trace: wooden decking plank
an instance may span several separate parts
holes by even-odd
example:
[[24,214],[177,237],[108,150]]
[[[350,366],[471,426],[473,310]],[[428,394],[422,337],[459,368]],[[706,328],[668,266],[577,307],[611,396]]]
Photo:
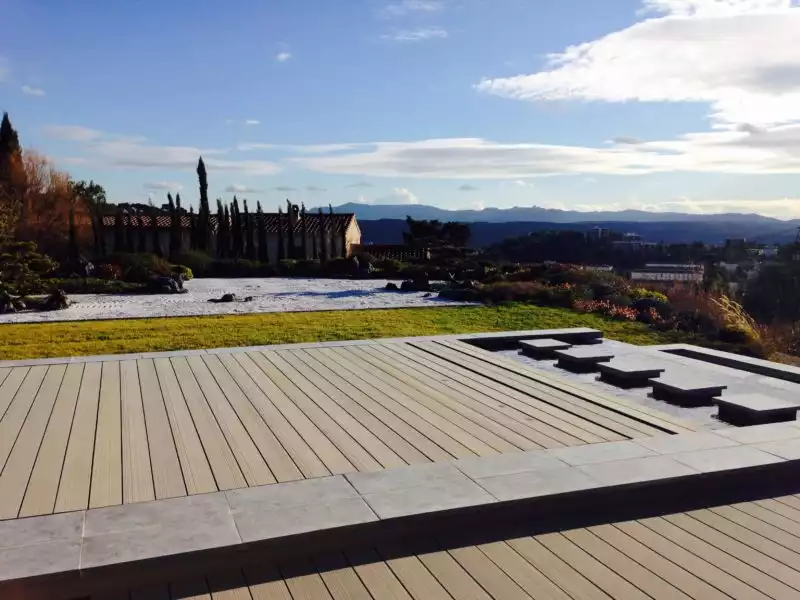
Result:
[[24,380],[16,392],[0,422],[0,472],[2,471],[10,454],[48,370],[48,366],[37,366],[31,368],[26,374]]
[[[435,448],[434,455],[444,455],[443,451],[418,432],[400,420],[338,374],[305,352],[292,350],[290,353],[296,361],[302,361],[307,367],[315,372],[333,400],[382,440],[408,464],[418,464],[430,462],[430,458],[416,444],[421,443],[425,450]],[[402,423],[404,435],[400,434],[387,423]],[[377,414],[383,415],[388,421],[381,420]]]
[[285,581],[275,566],[271,565],[251,565],[244,568],[244,574],[253,600],[293,600]]
[[402,552],[397,552],[393,545],[392,547],[379,547],[378,550],[386,563],[412,597],[416,600],[452,600],[452,597],[440,583],[423,564],[417,556]]
[[427,434],[436,430],[423,421],[423,427],[418,428],[403,418],[404,414],[416,416],[383,393],[381,389],[359,378],[355,377],[330,358],[321,354],[299,349],[296,353],[301,356],[311,365],[323,373],[362,408],[396,433],[399,438],[407,442],[431,461],[448,460],[453,456]]
[[[124,503],[147,501],[155,499],[155,494],[150,452],[137,364],[135,360],[125,360],[120,363],[121,393],[123,498]],[[156,455],[155,460],[160,460]]]
[[800,537],[800,525],[794,521],[757,503],[746,502],[731,505],[736,509],[781,529],[786,532],[796,536]]
[[738,525],[747,529],[800,554],[800,537],[797,536],[783,529],[744,512],[732,506],[721,506],[708,509],[713,513],[722,517]]
[[45,515],[53,512],[64,462],[84,368],[84,364],[71,364],[66,369],[46,431],[34,465],[19,515],[21,517]]
[[680,567],[612,525],[601,525],[587,528],[594,535],[641,565],[688,596],[697,600],[724,600],[729,597],[690,572]]
[[573,600],[573,598],[544,575],[530,563],[503,541],[481,544],[478,549],[513,581],[536,600]]
[[252,597],[241,569],[229,569],[224,571],[212,573],[207,576],[207,579],[213,600],[251,600]]
[[313,449],[316,455],[331,473],[336,474],[355,472],[356,468],[343,453],[296,404],[293,400],[302,396],[302,392],[277,369],[261,353],[255,352],[234,356],[250,373],[259,386],[307,444]]
[[[242,358],[242,364],[231,354],[222,354],[220,360],[237,383],[239,387],[288,453],[304,477],[308,478],[328,475],[331,473],[308,444],[285,417],[277,408],[266,392],[277,388],[246,355],[235,355]],[[258,383],[259,379],[267,387],[263,390]]]
[[420,394],[411,389],[402,386],[397,387],[398,382],[388,377],[382,376],[373,369],[368,370],[350,356],[339,352],[334,348],[325,348],[318,351],[338,360],[339,364],[347,365],[347,369],[380,388],[392,399],[440,431],[445,433],[452,440],[456,442],[458,446],[449,445],[447,449],[452,453],[457,451],[459,457],[489,454],[497,454],[495,450],[448,419],[427,406]]
[[528,417],[534,417],[537,422],[531,426],[543,427],[540,431],[566,445],[576,445],[576,439],[588,443],[620,439],[624,437],[594,423],[576,416],[571,413],[542,401],[516,389],[407,343],[384,344],[384,348],[391,348],[393,352],[401,353],[413,360],[446,375],[482,395],[493,398],[509,408]]
[[399,580],[374,549],[363,550],[346,552],[346,558],[369,591],[374,600],[411,600],[411,596]]
[[459,351],[448,346],[433,342],[420,342],[413,345],[458,364],[482,373],[487,377],[493,378],[509,386],[524,392],[539,400],[592,422],[620,435],[630,437],[640,437],[644,435],[653,435],[664,432],[656,427],[641,422],[609,409],[605,406],[596,404],[582,397],[578,397],[560,388],[548,387],[515,371],[498,366],[491,360],[491,356],[476,356]]
[[186,489],[189,495],[215,491],[219,489],[213,472],[186,400],[183,394],[172,363],[169,358],[160,358],[153,361],[174,441]]
[[450,595],[456,600],[492,600],[492,596],[477,583],[473,577],[473,573],[466,571],[448,552],[441,550],[434,551],[416,551],[417,557]]
[[247,487],[247,481],[243,474],[235,457],[212,412],[188,362],[185,357],[175,357],[170,359],[183,396],[185,400],[214,476],[216,483],[220,490],[226,490]]
[[171,600],[211,600],[209,588],[205,577],[196,577],[184,579],[169,584]]
[[30,367],[15,367],[0,385],[0,423],[1,423],[11,403],[30,370]]
[[327,422],[319,423],[304,411],[301,406],[306,399],[305,394],[268,359],[261,353],[251,353],[246,356],[260,373],[279,393],[269,395],[278,408],[291,423],[295,429],[314,450],[316,454],[331,472],[337,474],[352,472],[359,470],[358,466],[352,462],[348,452],[351,446],[346,443],[344,447],[328,436],[326,429]]
[[691,573],[732,598],[739,600],[768,600],[768,596],[764,594],[697,555],[692,553],[664,536],[636,521],[615,523],[614,527],[685,570]]
[[687,433],[697,429],[692,423],[644,406],[638,405],[621,398],[606,396],[587,386],[576,383],[564,377],[554,374],[540,371],[504,357],[494,356],[490,353],[463,342],[437,341],[436,343],[471,355],[511,370],[529,379],[533,379],[539,383],[569,392],[621,415],[626,415],[637,421],[641,419],[654,427],[675,433]]
[[54,365],[49,367],[18,435],[16,442],[9,454],[4,467],[0,468],[0,519],[17,518],[27,487],[60,387],[66,369],[66,365]]
[[[471,449],[480,455],[519,451],[519,448],[471,419],[466,417],[459,411],[468,412],[460,405],[451,401],[448,397],[432,387],[424,385],[383,361],[361,351],[358,347],[336,349],[341,355],[363,363],[368,366],[374,375],[389,385],[411,397],[418,403],[473,437],[477,442],[471,442]],[[476,413],[470,416],[480,418]],[[454,403],[458,409],[452,408]]]
[[63,512],[86,509],[88,506],[99,400],[102,363],[86,363],[84,369],[63,466],[56,499],[55,512]]
[[349,565],[341,554],[331,554],[317,558],[314,563],[327,588],[334,600],[373,600],[371,595],[353,569]]
[[689,600],[689,596],[614,547],[597,535],[586,529],[577,529],[561,533],[585,552],[589,554],[655,600],[667,600],[674,599]]
[[687,514],[691,517],[729,537],[761,553],[782,563],[795,571],[800,572],[800,554],[780,544],[766,536],[739,525],[716,513],[708,510],[698,510]]
[[[410,398],[393,389],[360,365],[352,362],[338,354],[328,352],[329,349],[322,348],[307,351],[316,358],[327,360],[348,377],[353,376],[352,382],[386,408],[427,437],[448,453],[450,457],[458,457],[475,456],[475,453],[457,439],[451,435],[452,425],[445,420],[438,419],[436,415],[425,410]],[[456,429],[456,436],[460,437],[461,431]],[[379,390],[378,395],[370,390]],[[447,430],[441,429],[442,422]]]
[[[436,358],[429,354],[421,358],[413,354],[414,349],[407,345],[395,344],[376,345],[370,350],[402,365],[412,371],[418,372],[448,388],[448,395],[487,415],[493,415],[508,427],[534,442],[539,446],[548,448],[579,444],[588,441],[602,441],[606,439],[580,430],[585,435],[580,438],[550,424],[557,421],[546,413],[531,408],[528,397],[524,404],[512,395],[523,396],[509,387],[501,392],[478,381],[467,378],[450,362],[446,368],[436,363]],[[544,419],[530,417],[542,415]],[[503,387],[486,379],[499,388]]]
[[[221,432],[228,444],[231,454],[239,466],[248,486],[264,485],[277,482],[265,460],[252,438],[210,369],[206,357],[190,356],[187,361],[203,394]],[[219,368],[219,362],[211,359],[210,364],[215,365],[227,384],[231,382],[226,371]],[[230,391],[238,390],[235,385],[229,387]]]
[[560,532],[535,536],[536,540],[540,542],[551,551],[589,579],[596,585],[604,590],[615,599],[628,599],[645,600],[650,597],[607,566],[603,562],[599,561]]
[[449,550],[449,553],[471,577],[483,588],[488,591],[492,598],[514,600],[538,600],[543,597],[552,598],[550,595],[544,596],[535,589],[527,588],[520,582],[516,581],[497,565],[475,546],[466,546]]
[[759,506],[772,511],[800,525],[800,510],[785,503],[779,502],[774,499],[765,499],[756,501],[754,503]]
[[318,572],[314,569],[309,560],[305,559],[298,559],[289,563],[283,564],[279,567],[294,600],[333,600]]
[[794,508],[800,510],[800,498],[796,496],[783,496],[779,497],[776,497],[775,500],[785,504]]
[[[340,394],[336,388],[320,383],[320,377],[298,360],[291,362],[281,352],[266,353],[270,361],[286,375],[306,396],[302,409],[309,414],[314,414],[316,419],[333,421],[331,427],[340,436],[346,435],[348,444],[351,440],[357,445],[360,460],[368,459],[362,467],[358,465],[360,470],[375,470],[408,465],[405,461],[372,432],[335,402],[331,397]],[[350,461],[355,463],[355,455]]]
[[120,363],[116,361],[102,362],[102,371],[93,463],[89,502],[89,508],[96,508],[123,504],[122,483],[122,443],[121,420],[121,392]]
[[367,361],[410,386],[438,401],[459,416],[464,428],[470,421],[477,426],[476,432],[483,430],[489,434],[482,433],[484,441],[499,451],[508,451],[538,449],[543,447],[528,437],[528,429],[512,419],[508,418],[500,412],[479,403],[473,403],[466,397],[455,392],[441,382],[432,378],[418,369],[409,369],[403,359],[392,359],[377,351],[366,347],[352,349],[366,357]]
[[276,481],[281,482],[302,479],[303,475],[289,454],[264,420],[248,399],[244,392],[222,362],[219,356],[206,356],[204,360],[223,392],[264,459]]
[[185,496],[187,492],[175,442],[154,362],[150,359],[141,359],[136,361],[142,397],[142,403],[150,455],[155,498],[162,499]]
[[797,597],[797,591],[748,564],[737,556],[732,555],[683,529],[665,519],[659,517],[650,519],[644,519],[640,521],[645,526],[680,546],[686,551],[690,552],[721,569],[731,576],[740,580],[776,600],[787,600]]

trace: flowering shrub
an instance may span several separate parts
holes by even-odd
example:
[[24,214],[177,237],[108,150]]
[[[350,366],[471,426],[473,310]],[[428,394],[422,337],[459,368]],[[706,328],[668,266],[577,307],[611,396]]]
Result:
[[637,320],[638,314],[635,309],[628,307],[618,306],[607,300],[582,300],[575,303],[575,308],[581,312],[600,314],[614,319],[632,321]]

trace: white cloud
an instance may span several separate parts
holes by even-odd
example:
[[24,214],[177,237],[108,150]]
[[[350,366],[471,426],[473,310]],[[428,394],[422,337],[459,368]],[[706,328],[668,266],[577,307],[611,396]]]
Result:
[[296,188],[289,186],[281,185],[283,186],[278,186],[274,188],[275,191],[286,192],[298,192],[297,188]]
[[399,0],[401,1],[392,2],[388,4],[380,11],[380,15],[384,18],[401,17],[415,13],[434,13],[443,10],[444,6],[444,2],[435,0]]
[[41,88],[34,87],[27,85],[23,85],[21,89],[23,93],[30,96],[41,97],[45,96],[45,91]]
[[144,185],[144,189],[154,191],[179,191],[183,189],[183,185],[179,183],[171,181],[154,181],[150,182],[146,182]]
[[715,214],[730,213],[751,214],[755,213],[784,220],[795,218],[800,218],[800,198],[777,198],[756,200],[744,199],[697,199],[685,197],[653,203],[644,202],[635,197],[624,201],[618,202],[598,204],[589,204],[571,203],[568,207],[561,204],[548,207],[590,212],[595,211],[607,211],[640,210],[651,212],[666,212],[696,214]]
[[252,126],[260,125],[260,121],[255,119],[249,119],[245,121],[245,125]]
[[480,201],[473,203],[472,207],[474,210],[481,211],[485,210],[486,207],[484,202]]
[[399,42],[418,42],[436,39],[446,39],[449,35],[447,31],[441,27],[422,27],[420,28],[394,31],[383,35],[380,37],[385,40]]
[[322,187],[319,187],[314,185],[310,185],[306,187],[306,191],[314,193],[319,192],[323,192],[327,191],[327,189]]
[[275,57],[276,62],[281,62],[281,63],[289,61],[292,57],[291,53],[287,51],[283,51],[278,53]]
[[643,141],[642,139],[632,136],[619,136],[612,139],[611,142],[617,144],[622,145],[626,144],[633,145],[641,144]]
[[52,139],[67,141],[82,142],[91,141],[99,138],[103,136],[103,132],[96,130],[80,126],[59,125],[49,126],[44,128],[44,135]]
[[242,184],[233,184],[225,187],[225,192],[230,193],[259,193],[263,190],[258,189]]
[[709,105],[711,117],[718,127],[729,128],[742,122],[765,126],[789,123],[800,120],[800,53],[796,49],[800,33],[800,5],[791,0],[647,0],[644,6],[659,15],[593,41],[569,47],[562,52],[550,55],[547,68],[531,74],[482,80],[476,87],[480,91],[508,98],[532,101],[596,101],[616,103],[631,101],[647,102],[702,103]]
[[463,184],[458,188],[460,192],[461,191],[465,192],[478,191],[479,188],[469,184]]
[[377,198],[371,203],[376,204],[393,205],[398,204],[419,204],[420,202],[419,198],[407,188],[401,188],[394,188],[390,194]]

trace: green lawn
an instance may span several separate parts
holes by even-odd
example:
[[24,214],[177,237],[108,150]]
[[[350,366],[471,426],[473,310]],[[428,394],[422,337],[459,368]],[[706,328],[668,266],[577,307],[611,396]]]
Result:
[[608,338],[639,344],[667,343],[676,341],[676,335],[656,332],[639,323],[612,321],[596,315],[578,313],[564,309],[517,305],[499,307],[480,306],[321,312],[276,313],[264,314],[27,324],[0,326],[0,359],[15,359],[160,351],[340,340],[514,330],[578,327],[590,327],[603,330]]

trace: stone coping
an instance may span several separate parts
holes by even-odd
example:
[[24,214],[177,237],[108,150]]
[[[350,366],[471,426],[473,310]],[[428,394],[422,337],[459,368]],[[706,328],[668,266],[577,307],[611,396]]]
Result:
[[595,329],[583,328],[569,328],[552,330],[528,330],[518,331],[409,337],[401,338],[384,338],[268,345],[258,346],[154,352],[34,359],[0,360],[0,368],[73,363],[89,363],[93,362],[164,358],[212,354],[225,354],[290,349],[317,348],[388,343],[433,341],[462,341],[485,347],[505,347],[510,344],[513,348],[519,340],[549,338],[598,340],[603,337],[603,332]]
[[[135,572],[144,567],[181,561],[197,566],[203,557],[229,556],[271,544],[283,548],[299,543],[306,552],[313,551],[325,536],[341,544],[362,535],[379,537],[387,531],[383,526],[407,533],[424,522],[424,531],[458,516],[483,519],[509,515],[509,509],[530,506],[536,501],[580,497],[585,494],[624,492],[660,485],[677,486],[705,481],[744,483],[749,475],[768,472],[772,476],[794,476],[800,468],[800,422],[794,422],[602,443],[424,464],[373,472],[340,475],[176,498],[0,522],[0,588],[5,585],[37,585],[51,581],[70,581]],[[615,503],[624,503],[626,496],[615,497]]]

